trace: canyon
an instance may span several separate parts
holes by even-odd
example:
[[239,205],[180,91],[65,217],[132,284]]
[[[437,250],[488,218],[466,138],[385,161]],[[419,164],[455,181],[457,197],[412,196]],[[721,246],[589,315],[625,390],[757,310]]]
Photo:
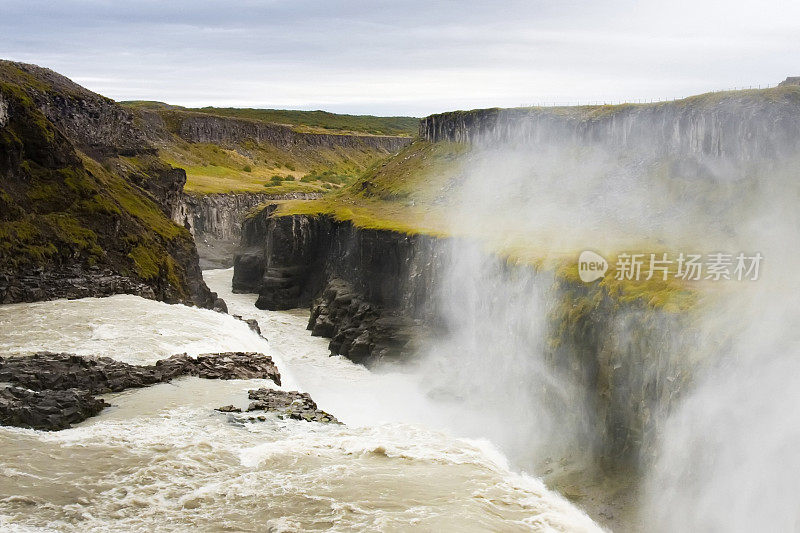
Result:
[[[330,133],[164,105],[117,104],[47,69],[0,61],[0,171],[4,177],[0,194],[0,302],[5,304],[126,295],[226,312],[229,306],[204,281],[202,270],[232,268],[228,298],[241,308],[281,321],[302,309],[309,337],[323,338],[333,366],[345,359],[369,369],[370,380],[401,373],[429,411],[446,414],[448,430],[467,438],[491,442],[514,470],[533,474],[583,508],[599,523],[621,530],[641,530],[658,502],[658,482],[680,484],[663,471],[675,463],[670,439],[696,394],[717,394],[712,377],[727,372],[740,346],[763,345],[744,336],[743,318],[764,310],[770,297],[785,312],[787,296],[771,292],[794,257],[781,238],[793,235],[800,141],[800,87],[793,78],[771,89],[714,93],[654,104],[456,111],[422,118],[417,137],[346,132]],[[33,358],[0,358],[0,377],[15,384],[0,397],[3,424],[57,430],[100,414],[105,404],[91,394],[162,383],[178,377],[219,377],[186,355],[138,366],[83,355],[40,352]],[[587,284],[578,277],[577,257],[583,249],[609,259],[623,252],[748,251],[762,250],[775,268],[760,285],[736,286],[668,279],[627,280],[614,269]],[[264,409],[282,420],[340,423],[303,392],[258,387],[247,391],[252,404],[216,406],[233,426],[265,421]],[[128,375],[135,382],[119,388],[68,381],[54,387],[39,382],[74,373],[70,367]],[[243,350],[232,355],[269,363],[255,375],[228,372],[224,378],[267,379],[281,385],[269,355]],[[240,324],[201,314],[190,316],[261,346]],[[788,310],[774,326],[776,339],[789,339],[779,353],[791,353]],[[215,193],[215,176],[236,178]]]

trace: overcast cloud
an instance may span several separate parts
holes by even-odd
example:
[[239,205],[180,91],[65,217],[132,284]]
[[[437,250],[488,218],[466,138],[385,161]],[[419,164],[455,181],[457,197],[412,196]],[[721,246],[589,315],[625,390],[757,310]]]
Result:
[[445,110],[528,104],[662,99],[733,87],[774,85],[789,75],[800,75],[800,1],[674,0],[669,2],[549,0],[499,2],[455,1],[236,1],[0,0],[0,57],[39,64],[55,69],[93,90],[116,99],[149,99],[190,106],[202,105],[316,109],[355,113],[424,115]]

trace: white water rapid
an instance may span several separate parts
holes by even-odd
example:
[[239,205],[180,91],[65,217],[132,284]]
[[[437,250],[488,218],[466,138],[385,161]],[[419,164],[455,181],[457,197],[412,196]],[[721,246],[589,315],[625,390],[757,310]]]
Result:
[[447,432],[449,412],[435,406],[418,388],[412,375],[371,372],[340,357],[328,357],[327,340],[311,337],[306,330],[307,312],[266,312],[254,308],[255,295],[235,295],[229,291],[232,270],[206,271],[207,284],[227,301],[231,313],[257,319],[268,342],[249,330],[245,323],[211,311],[165,304],[130,296],[0,306],[0,353],[17,355],[42,350],[104,355],[132,363],[149,363],[183,351],[191,354],[237,350],[258,351],[272,356],[281,372],[285,389],[308,391],[320,407],[346,423],[340,426],[268,418],[266,422],[237,424],[213,408],[228,404],[247,406],[247,389],[272,385],[264,380],[223,381],[182,378],[175,382],[106,396],[113,407],[71,429],[59,433],[0,427],[0,530],[9,531],[543,531],[584,532],[601,530],[582,512],[544,486],[539,480],[510,470],[503,456],[487,441],[466,439]]

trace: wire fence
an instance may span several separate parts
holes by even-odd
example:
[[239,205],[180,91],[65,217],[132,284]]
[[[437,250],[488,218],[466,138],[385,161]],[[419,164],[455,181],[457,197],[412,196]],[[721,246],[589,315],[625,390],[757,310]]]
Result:
[[[696,95],[686,95],[684,96],[673,96],[665,98],[631,99],[624,100],[608,99],[585,100],[563,101],[542,101],[535,103],[522,103],[518,107],[557,107],[619,105],[628,104],[646,104],[675,101],[684,99]],[[703,94],[760,89],[767,89],[776,87],[776,85],[757,85],[753,86],[745,86],[706,91]]]

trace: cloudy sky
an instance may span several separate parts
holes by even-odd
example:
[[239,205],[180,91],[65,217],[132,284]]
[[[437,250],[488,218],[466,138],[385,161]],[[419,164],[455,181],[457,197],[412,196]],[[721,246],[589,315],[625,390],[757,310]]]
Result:
[[190,106],[201,105],[314,109],[353,113],[424,115],[439,111],[482,107],[665,99],[732,87],[774,85],[789,75],[800,75],[800,1],[674,0],[656,2],[627,0],[425,1],[244,0],[230,1],[175,0],[165,1],[135,0],[0,0],[0,57],[39,64],[57,70],[93,90],[116,99],[149,99]]

